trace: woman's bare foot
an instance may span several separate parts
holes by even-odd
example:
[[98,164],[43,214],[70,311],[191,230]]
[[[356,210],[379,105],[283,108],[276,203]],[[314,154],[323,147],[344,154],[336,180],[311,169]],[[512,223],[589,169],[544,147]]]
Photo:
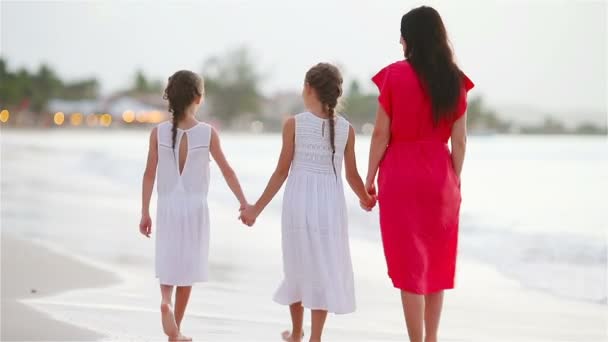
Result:
[[180,334],[175,319],[174,314],[171,308],[171,305],[167,303],[162,303],[160,308],[161,310],[161,319],[164,333],[171,339],[173,337],[178,337]]
[[292,342],[301,342],[302,339],[304,335],[304,333],[303,333],[299,336],[293,336],[290,331],[286,330],[281,333],[281,336],[283,341]]
[[168,341],[171,342],[189,341],[192,341],[192,338],[190,337],[185,336],[180,333],[179,332],[177,336],[169,337]]

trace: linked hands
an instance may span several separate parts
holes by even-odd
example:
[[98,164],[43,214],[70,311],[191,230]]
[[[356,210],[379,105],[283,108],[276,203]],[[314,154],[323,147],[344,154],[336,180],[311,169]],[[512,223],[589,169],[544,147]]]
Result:
[[376,206],[377,202],[377,195],[375,186],[374,181],[374,179],[368,179],[365,185],[366,193],[367,191],[367,196],[364,198],[360,198],[360,205],[362,209],[369,212],[370,211]]
[[240,209],[239,210],[240,214],[238,218],[244,224],[250,227],[252,227],[254,224],[259,214],[259,212],[255,206],[247,203],[248,204],[241,205]]
[[[360,198],[360,205],[362,209],[369,212],[376,206],[377,202],[377,196],[375,184],[375,180],[368,179],[365,185],[366,193],[364,197]],[[261,211],[256,205],[252,205],[248,203],[245,203],[240,205],[238,219],[244,224],[251,227],[255,224],[255,222]]]

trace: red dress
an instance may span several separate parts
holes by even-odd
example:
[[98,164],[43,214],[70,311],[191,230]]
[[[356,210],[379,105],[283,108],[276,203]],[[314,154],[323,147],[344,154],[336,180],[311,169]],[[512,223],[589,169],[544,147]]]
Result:
[[451,156],[447,144],[454,121],[463,116],[466,109],[466,92],[474,86],[467,76],[463,76],[463,91],[453,119],[444,120],[437,125],[433,125],[430,99],[424,90],[416,73],[407,61],[399,61],[384,68],[371,79],[380,89],[379,103],[391,119],[391,138],[384,157],[379,167],[378,188],[381,232],[389,276],[396,288],[419,294],[426,294],[454,287],[455,270],[458,236],[459,212],[461,200],[460,185],[452,165]]

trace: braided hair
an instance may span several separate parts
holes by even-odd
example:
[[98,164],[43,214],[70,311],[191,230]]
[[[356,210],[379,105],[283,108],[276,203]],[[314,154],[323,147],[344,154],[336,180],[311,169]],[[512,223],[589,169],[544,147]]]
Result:
[[330,141],[332,152],[332,165],[334,173],[337,176],[334,160],[335,152],[335,110],[338,104],[338,100],[342,93],[342,88],[343,78],[338,68],[332,64],[326,63],[319,63],[314,66],[306,73],[305,80],[315,91],[318,99],[321,103],[323,107],[323,111],[329,116],[329,127]]
[[171,114],[172,112],[172,148],[175,149],[177,130],[178,123],[185,117],[187,108],[191,105],[195,98],[203,95],[204,90],[204,86],[202,78],[193,72],[185,70],[178,71],[168,78],[168,83],[163,95],[163,99],[168,100],[168,109]]

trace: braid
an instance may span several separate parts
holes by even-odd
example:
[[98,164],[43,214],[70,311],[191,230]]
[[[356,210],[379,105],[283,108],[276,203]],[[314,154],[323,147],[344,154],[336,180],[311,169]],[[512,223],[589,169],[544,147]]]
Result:
[[168,101],[168,110],[172,115],[172,146],[175,156],[175,150],[177,131],[177,127],[179,123],[184,117],[186,113],[186,109],[192,104],[196,96],[202,96],[204,91],[203,80],[193,72],[185,70],[181,70],[169,77],[167,86],[164,92],[163,98]]
[[329,128],[330,142],[332,150],[332,158],[331,160],[334,173],[337,178],[337,176],[334,159],[335,155],[335,149],[336,151],[335,144],[335,112],[333,107],[328,105],[327,108],[327,112],[329,116]]
[[174,114],[172,118],[172,130],[171,128],[172,134],[172,147],[175,154],[175,149],[177,130],[177,126],[179,122],[179,120],[178,116]]
[[319,63],[313,67],[307,72],[305,80],[315,91],[318,99],[323,106],[323,110],[328,115],[329,123],[330,143],[332,154],[331,162],[334,173],[337,179],[337,173],[334,160],[336,151],[335,140],[335,128],[336,122],[335,109],[338,103],[338,99],[342,94],[342,77],[337,67],[327,63]]

